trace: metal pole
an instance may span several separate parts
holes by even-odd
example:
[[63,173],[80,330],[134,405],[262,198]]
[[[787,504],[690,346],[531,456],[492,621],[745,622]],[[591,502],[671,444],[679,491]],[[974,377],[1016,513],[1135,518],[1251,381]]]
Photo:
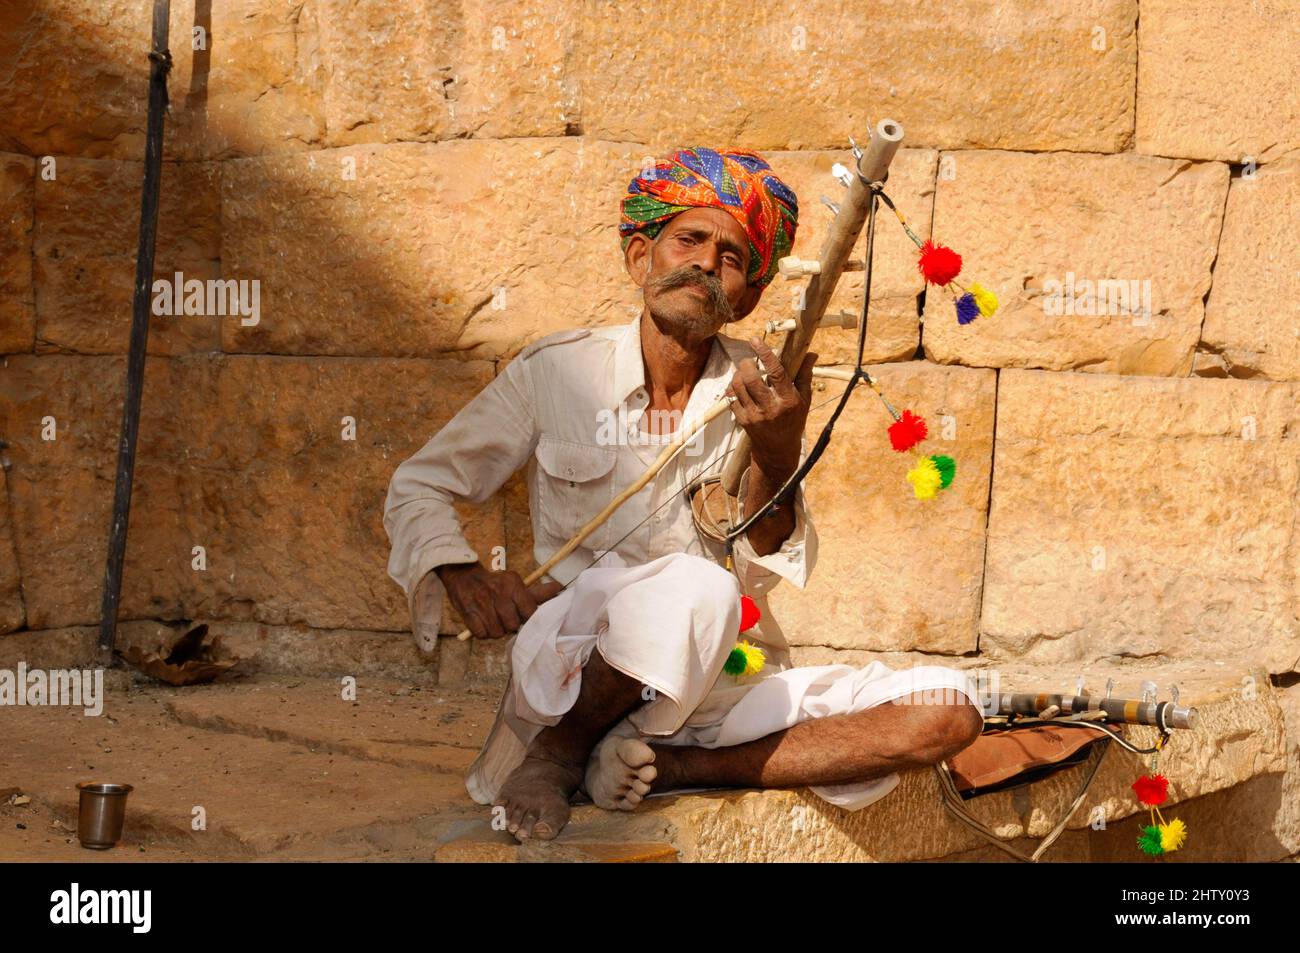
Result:
[[167,75],[172,65],[168,47],[170,0],[154,0],[147,128],[138,248],[123,417],[119,443],[113,507],[102,601],[102,612],[98,644],[102,663],[108,664],[112,661],[121,588],[146,356],[160,189],[164,119],[167,102]]

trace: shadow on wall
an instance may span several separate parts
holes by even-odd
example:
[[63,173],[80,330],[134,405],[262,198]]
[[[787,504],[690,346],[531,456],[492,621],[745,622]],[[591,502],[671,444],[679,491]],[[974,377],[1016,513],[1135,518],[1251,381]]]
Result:
[[[493,376],[491,361],[433,357],[455,341],[443,333],[469,305],[439,287],[438,273],[419,258],[431,243],[455,241],[425,222],[437,200],[418,167],[376,171],[373,150],[207,161],[202,144],[245,141],[244,120],[283,88],[275,74],[243,113],[209,94],[212,66],[238,54],[221,46],[231,36],[246,54],[260,38],[269,50],[294,49],[301,4],[267,14],[244,2],[247,16],[213,27],[213,3],[173,3],[171,97],[155,279],[230,279],[261,284],[259,323],[192,314],[153,318],[121,618],[221,618],[331,628],[398,630],[408,625],[404,596],[385,573],[388,548],[381,511],[390,473]],[[97,623],[124,380],[142,164],[119,156],[142,154],[150,3],[142,0],[90,7],[54,0],[3,13],[0,70],[19,109],[0,108],[0,145],[54,159],[48,179],[34,162],[32,343],[9,357],[0,375],[0,433],[6,442],[8,503],[25,608],[8,628],[44,629]],[[468,535],[484,551],[504,540],[502,500],[463,509]],[[412,220],[412,250],[374,245],[368,203]],[[385,329],[364,325],[374,314],[407,331],[391,349],[382,345]],[[207,51],[188,50],[195,26],[212,39]],[[318,341],[323,357],[258,354],[279,349],[310,355]],[[54,420],[53,439],[43,439],[42,420]]]

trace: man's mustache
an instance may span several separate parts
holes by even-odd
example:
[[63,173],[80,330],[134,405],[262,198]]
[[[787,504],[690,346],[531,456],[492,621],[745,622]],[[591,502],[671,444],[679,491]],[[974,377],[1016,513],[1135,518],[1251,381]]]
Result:
[[706,291],[716,313],[728,320],[733,316],[733,310],[720,280],[693,266],[680,266],[664,275],[650,280],[647,284],[656,293],[692,285],[699,286]]

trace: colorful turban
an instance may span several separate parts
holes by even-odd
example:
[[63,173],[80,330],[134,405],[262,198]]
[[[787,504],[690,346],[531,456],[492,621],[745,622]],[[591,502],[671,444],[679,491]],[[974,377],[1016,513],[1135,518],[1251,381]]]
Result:
[[755,152],[739,150],[720,152],[704,148],[678,150],[632,180],[621,204],[619,231],[624,250],[635,232],[641,231],[653,239],[672,217],[688,209],[698,207],[718,208],[733,216],[746,232],[750,244],[749,283],[764,288],[774,277],[779,259],[789,254],[797,227],[798,205],[794,192],[778,178],[766,161]]

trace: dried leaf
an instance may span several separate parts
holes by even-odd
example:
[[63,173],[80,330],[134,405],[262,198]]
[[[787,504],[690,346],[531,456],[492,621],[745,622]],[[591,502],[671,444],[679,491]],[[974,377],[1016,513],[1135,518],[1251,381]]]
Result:
[[186,632],[168,649],[147,650],[135,645],[129,646],[118,654],[128,663],[143,673],[170,685],[181,686],[210,682],[239,663],[239,658],[218,659],[219,636],[206,641],[209,626],[202,624]]

